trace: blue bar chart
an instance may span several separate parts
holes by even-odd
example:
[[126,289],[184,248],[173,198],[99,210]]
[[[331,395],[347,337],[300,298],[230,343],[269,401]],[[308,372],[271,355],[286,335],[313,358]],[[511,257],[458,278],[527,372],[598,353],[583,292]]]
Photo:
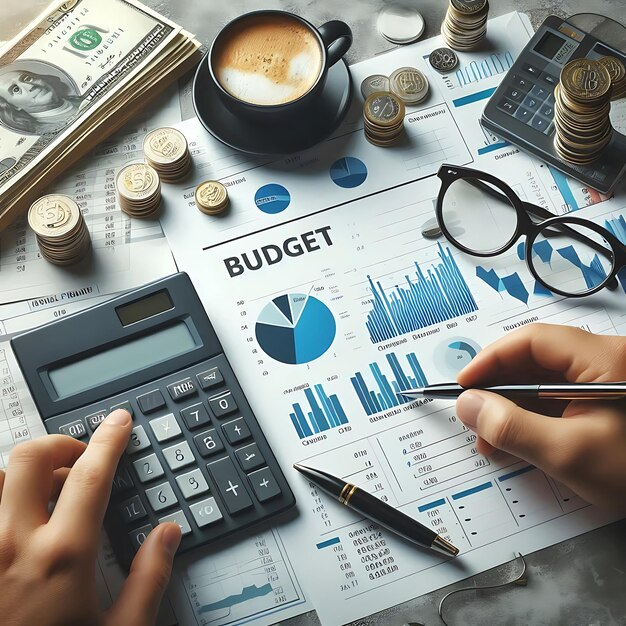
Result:
[[315,394],[310,387],[303,390],[310,410],[303,409],[300,403],[292,404],[293,412],[289,415],[300,440],[318,433],[332,429],[348,423],[348,419],[336,394],[328,396],[320,383],[314,386]]
[[411,399],[398,395],[401,391],[409,389],[428,385],[427,379],[415,353],[409,353],[406,357],[411,374],[407,374],[401,365],[396,353],[392,352],[386,355],[387,366],[391,372],[391,376],[384,374],[379,364],[375,362],[369,364],[370,376],[375,383],[369,386],[363,374],[358,371],[351,379],[352,385],[367,415],[372,415],[412,401]]
[[[527,305],[530,298],[530,294],[527,288],[517,271],[501,277],[493,268],[489,269],[481,266],[477,266],[476,271],[476,276],[491,287],[495,291],[501,294],[506,293],[513,298]],[[535,280],[534,282],[533,295],[549,297],[553,295],[551,292],[539,282]]]
[[372,310],[368,313],[366,324],[372,343],[377,343],[442,322],[476,311],[478,307],[471,292],[456,263],[449,248],[443,249],[442,244],[437,244],[440,263],[434,263],[424,271],[416,261],[414,277],[405,274],[406,285],[395,285],[392,289],[385,290],[379,281],[375,281],[368,275],[368,279],[372,295]]

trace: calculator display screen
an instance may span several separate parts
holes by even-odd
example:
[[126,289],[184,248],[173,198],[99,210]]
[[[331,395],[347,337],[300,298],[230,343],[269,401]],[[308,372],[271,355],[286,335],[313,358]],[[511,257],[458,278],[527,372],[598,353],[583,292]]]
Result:
[[116,308],[117,315],[124,327],[137,322],[144,320],[174,308],[174,305],[167,291],[167,289]]
[[87,357],[48,371],[48,375],[54,389],[60,399],[65,398],[140,371],[190,351],[197,347],[196,341],[186,323],[180,322],[171,326],[159,330],[151,334],[128,340],[123,344],[109,348]]
[[565,42],[565,40],[551,32],[546,32],[533,50],[544,57],[551,60],[561,48]]

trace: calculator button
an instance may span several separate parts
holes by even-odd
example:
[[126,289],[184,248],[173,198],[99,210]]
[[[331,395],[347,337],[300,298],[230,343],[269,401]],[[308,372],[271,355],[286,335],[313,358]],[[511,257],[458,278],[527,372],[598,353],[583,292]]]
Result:
[[146,517],[147,513],[138,495],[136,495],[125,501],[120,505],[119,509],[122,515],[122,517],[125,523],[130,523]]
[[524,91],[524,92],[528,92],[531,87],[531,83],[529,79],[524,78],[520,76],[514,76],[512,82],[514,86]]
[[146,490],[146,495],[153,510],[156,512],[167,509],[178,503],[178,501],[170,484],[171,483],[164,483]]
[[222,424],[222,428],[228,442],[232,445],[240,443],[251,437],[250,431],[243,417],[242,417],[232,421]]
[[551,86],[555,86],[558,82],[558,78],[544,71],[541,75],[541,79]]
[[533,116],[533,112],[523,107],[519,107],[513,116],[523,122],[528,122],[531,118]]
[[280,488],[270,469],[266,467],[250,474],[248,478],[255,494],[257,498],[260,502],[264,502],[273,498],[281,494]]
[[191,378],[188,378],[178,381],[167,386],[168,391],[172,399],[176,401],[195,394],[197,393],[196,385]]
[[224,518],[219,508],[215,499],[211,497],[207,499],[189,506],[191,512],[198,527],[202,528],[203,527],[212,524]]
[[215,429],[212,429],[195,436],[194,441],[197,448],[201,455],[205,458],[224,450],[224,446]]
[[85,426],[81,420],[77,420],[68,424],[66,424],[60,427],[59,430],[62,434],[72,437],[76,439],[80,439],[87,436],[87,431]]
[[548,90],[538,85],[534,85],[530,93],[531,96],[539,100],[545,100],[550,93]]
[[126,468],[122,467],[118,467],[117,471],[113,479],[112,492],[115,494],[120,493],[134,487],[134,483],[131,476],[129,472]]
[[205,493],[209,492],[209,487],[200,469],[197,468],[190,472],[176,477],[176,480],[184,498],[189,500]]
[[541,101],[538,99],[529,94],[524,100],[522,104],[527,108],[533,111],[534,111],[540,107]]
[[180,413],[188,429],[193,430],[210,423],[210,417],[204,405],[200,403],[186,408],[180,411]]
[[103,411],[90,415],[85,418],[88,426],[91,431],[94,432],[102,422],[103,422],[107,415],[106,411]]
[[181,435],[182,433],[181,429],[174,415],[171,413],[163,417],[155,419],[150,421],[150,425],[153,432],[158,441],[161,443],[171,440]]
[[134,468],[141,483],[146,483],[163,476],[165,473],[162,466],[155,453],[150,455],[135,461],[133,463]]
[[163,449],[163,455],[169,467],[172,471],[176,471],[191,464],[195,463],[195,458],[188,443],[185,441],[168,448]]
[[218,488],[220,494],[230,514],[235,514],[253,505],[252,502],[239,475],[231,458],[224,458],[209,464],[207,466]]
[[243,448],[236,450],[236,456],[241,467],[246,473],[258,469],[266,464],[265,460],[258,448],[258,444],[254,443]]
[[183,536],[190,534],[192,531],[188,521],[183,511],[179,510],[167,516],[159,518],[159,523],[172,522],[178,524],[181,530]]
[[130,403],[131,402],[126,401],[125,402],[115,405],[110,408],[110,412],[113,412],[114,410],[121,409],[128,411],[130,413],[131,417],[134,417],[134,411]]
[[147,538],[147,537],[152,530],[153,526],[149,524],[128,533],[131,542],[136,552],[141,547]]
[[164,407],[166,403],[160,390],[157,389],[137,397],[136,399],[140,409],[145,415]]
[[540,77],[541,71],[541,70],[535,66],[528,63],[525,63],[522,69],[527,73],[536,78]]
[[231,392],[227,390],[227,392],[211,398],[208,401],[211,408],[216,417],[222,417],[238,411],[238,407]]
[[531,126],[536,129],[543,132],[549,127],[551,122],[542,118],[541,116],[535,115],[531,122]]
[[511,102],[507,100],[503,100],[500,104],[499,107],[504,111],[512,115],[515,113],[519,105],[515,103]]
[[140,425],[133,428],[130,438],[126,447],[126,452],[132,455],[151,447],[151,443],[142,425]]
[[547,104],[543,104],[545,105],[541,107],[540,112],[541,115],[547,118],[552,119],[554,112],[554,110],[552,106]]
[[197,375],[197,379],[200,386],[205,391],[220,385],[223,384],[224,380],[219,368],[215,367],[208,370]]
[[506,98],[517,102],[521,102],[526,94],[525,92],[515,87],[511,87],[506,90],[505,94]]

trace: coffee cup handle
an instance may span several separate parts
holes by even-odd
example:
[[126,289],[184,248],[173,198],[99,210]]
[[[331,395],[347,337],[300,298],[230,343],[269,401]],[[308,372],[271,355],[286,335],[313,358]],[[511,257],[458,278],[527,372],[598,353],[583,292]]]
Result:
[[332,66],[344,56],[351,47],[353,39],[352,31],[346,23],[337,20],[333,20],[321,25],[318,29],[327,51],[328,63],[328,67]]

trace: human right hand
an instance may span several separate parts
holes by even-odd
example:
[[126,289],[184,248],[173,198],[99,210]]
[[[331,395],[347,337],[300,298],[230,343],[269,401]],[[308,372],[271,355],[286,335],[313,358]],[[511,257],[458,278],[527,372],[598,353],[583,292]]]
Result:
[[[478,452],[488,455],[498,448],[527,461],[563,483],[588,502],[626,513],[626,401],[574,401],[560,407],[561,419],[547,416],[559,404],[550,400],[541,402],[539,410],[528,410],[499,395],[483,391],[468,390],[457,399],[457,415],[466,426],[478,434]],[[592,334],[577,328],[556,325],[534,324],[513,332],[485,348],[458,376],[458,383],[465,387],[519,382],[613,382],[626,380],[626,338]]]

